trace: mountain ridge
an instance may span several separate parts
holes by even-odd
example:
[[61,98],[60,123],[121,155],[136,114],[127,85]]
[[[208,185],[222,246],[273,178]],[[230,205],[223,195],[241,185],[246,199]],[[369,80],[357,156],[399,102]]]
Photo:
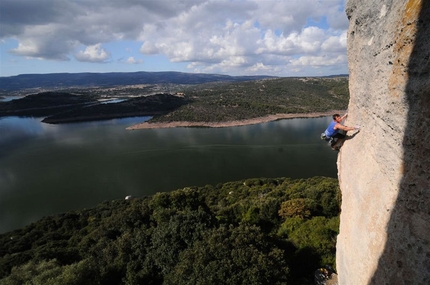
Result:
[[[275,78],[279,78],[279,76],[260,75],[236,76],[218,74],[200,73],[190,73],[171,71],[150,72],[144,71],[136,72],[116,72],[98,73],[92,72],[70,73],[25,74],[6,77],[0,77],[0,90],[4,92],[35,88],[59,88],[82,87],[90,87],[103,86],[103,87],[124,85],[147,84],[198,84],[214,82],[235,82]],[[320,76],[323,77],[346,77],[349,75],[341,74],[339,75]],[[308,76],[311,77],[319,77],[317,76]]]
[[140,71],[138,72],[119,72],[97,73],[88,72],[78,73],[59,73],[37,74],[24,74],[7,77],[0,77],[0,90],[5,91],[15,91],[23,89],[36,88],[66,88],[70,87],[113,86],[123,85],[146,84],[198,84],[212,82],[230,82],[254,80],[269,78],[277,78],[274,76],[268,76],[264,75],[258,76],[235,76],[215,74],[193,73],[187,73],[171,71],[153,72]]

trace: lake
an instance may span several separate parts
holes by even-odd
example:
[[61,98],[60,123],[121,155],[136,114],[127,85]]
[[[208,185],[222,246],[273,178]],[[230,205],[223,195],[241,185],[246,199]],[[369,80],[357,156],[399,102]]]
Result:
[[306,119],[289,119],[254,125],[223,128],[190,128],[154,129],[127,131],[126,127],[145,121],[150,117],[139,117],[95,122],[54,125],[42,123],[40,118],[0,117],[0,233],[19,228],[45,216],[77,209],[90,208],[106,200],[123,199],[128,195],[140,197],[163,191],[169,191],[189,186],[201,186],[257,177],[279,177],[306,178],[316,176],[337,177],[336,160],[338,155],[318,137],[331,121],[330,117]]

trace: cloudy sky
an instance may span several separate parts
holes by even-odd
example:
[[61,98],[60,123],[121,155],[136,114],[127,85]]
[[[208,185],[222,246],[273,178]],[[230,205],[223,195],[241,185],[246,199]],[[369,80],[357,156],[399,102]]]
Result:
[[196,73],[214,73],[234,75],[316,76],[348,73],[346,53],[346,33],[348,23],[344,10],[346,0],[0,0],[0,77],[31,73],[86,72],[178,71]]

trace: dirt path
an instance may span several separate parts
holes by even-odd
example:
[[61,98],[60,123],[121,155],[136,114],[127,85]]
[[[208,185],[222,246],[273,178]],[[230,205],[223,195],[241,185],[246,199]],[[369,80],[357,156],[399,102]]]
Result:
[[248,125],[256,124],[284,119],[301,118],[313,118],[318,117],[329,116],[336,113],[342,114],[346,111],[335,110],[331,111],[318,113],[288,114],[284,114],[270,115],[263,117],[256,118],[245,120],[232,121],[224,122],[194,122],[180,121],[164,123],[150,123],[146,122],[134,125],[126,128],[127,130],[150,129],[166,128],[187,127],[208,127],[215,128],[228,127]]

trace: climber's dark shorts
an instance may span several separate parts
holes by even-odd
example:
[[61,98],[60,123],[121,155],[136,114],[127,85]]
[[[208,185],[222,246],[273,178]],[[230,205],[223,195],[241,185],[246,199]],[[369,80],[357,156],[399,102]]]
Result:
[[332,137],[334,138],[341,139],[345,138],[346,135],[344,134],[338,133],[334,136]]
[[337,133],[336,135],[332,137],[333,140],[331,142],[331,146],[335,145],[339,139],[343,139],[347,136],[345,134]]

